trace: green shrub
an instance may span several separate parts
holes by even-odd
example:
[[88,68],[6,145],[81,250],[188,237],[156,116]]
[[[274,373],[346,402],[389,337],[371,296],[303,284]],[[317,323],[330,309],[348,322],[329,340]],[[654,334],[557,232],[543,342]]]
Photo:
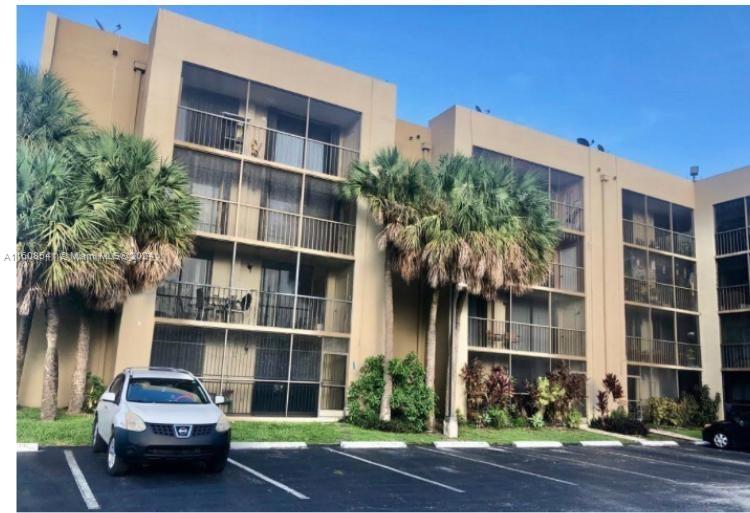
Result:
[[565,418],[564,423],[565,427],[569,428],[574,429],[579,427],[582,419],[583,418],[579,410],[575,409],[571,409],[568,413]]
[[489,420],[488,424],[493,427],[502,429],[512,427],[512,420],[511,416],[509,412],[506,408],[494,407],[488,408],[488,414]]
[[529,426],[534,429],[540,429],[544,427],[545,423],[543,413],[540,411],[528,418]]
[[664,397],[651,397],[648,401],[648,413],[647,417],[650,422],[658,426],[677,426],[681,424],[682,418],[680,404],[672,398]]
[[435,408],[435,395],[425,384],[425,370],[416,354],[411,352],[403,359],[394,358],[390,362],[389,369],[393,382],[393,396],[391,402],[392,418],[400,423],[410,431],[417,432],[425,431],[429,413]]
[[87,375],[84,402],[82,406],[82,410],[87,413],[93,413],[97,406],[99,399],[106,389],[106,387],[100,377],[88,372]]
[[511,421],[512,427],[517,428],[523,428],[528,427],[529,423],[528,418],[521,416],[514,416]]
[[717,392],[712,399],[710,389],[708,385],[704,385],[701,387],[697,387],[694,391],[693,396],[697,404],[697,409],[693,418],[689,419],[688,425],[695,426],[702,426],[716,421],[719,408],[721,404],[721,397]]
[[379,411],[384,385],[384,356],[378,355],[366,359],[360,371],[359,377],[351,384],[347,398],[347,421],[357,426],[365,428],[380,428]]
[[629,416],[621,406],[618,409],[612,412],[607,416],[602,416],[591,420],[589,424],[592,428],[629,435],[647,436],[649,432],[648,428],[640,421]]

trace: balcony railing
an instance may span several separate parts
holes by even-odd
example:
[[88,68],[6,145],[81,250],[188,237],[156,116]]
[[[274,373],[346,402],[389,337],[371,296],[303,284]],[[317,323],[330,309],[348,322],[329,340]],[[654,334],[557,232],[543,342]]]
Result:
[[750,237],[750,228],[744,228],[744,227],[716,233],[715,238],[716,255],[722,255],[746,251],[748,248],[748,240]]
[[301,247],[321,251],[351,255],[354,253],[354,242],[355,226],[351,224],[305,216],[303,220]]
[[664,307],[674,307],[686,310],[697,311],[697,290],[678,286],[626,277],[624,285],[626,301],[630,301]]
[[222,235],[233,235],[235,223],[236,204],[228,201],[197,196],[195,196],[199,203],[199,213],[198,220],[195,227],[196,231]]
[[249,119],[226,113],[216,114],[181,106],[178,109],[177,125],[175,137],[178,140],[262,159],[338,177],[346,177],[353,162],[359,159],[358,150],[253,124]]
[[626,336],[626,344],[627,358],[629,362],[648,363],[659,365],[676,365],[693,368],[701,366],[701,358],[700,345],[680,342],[631,336]]
[[744,284],[745,285],[740,285],[725,287],[719,287],[718,289],[719,311],[746,309],[750,308],[750,285]]
[[559,221],[562,227],[581,232],[583,231],[583,217],[584,215],[582,207],[553,200],[551,200],[550,203],[553,217]]
[[584,268],[580,267],[557,263],[553,263],[551,267],[549,278],[547,284],[548,287],[558,289],[579,292],[584,292]]
[[292,246],[296,246],[299,222],[299,215],[284,211],[262,207],[247,205],[239,205],[239,212],[237,237],[241,238]]
[[251,290],[171,281],[162,283],[157,289],[156,300],[156,316],[169,318],[283,328],[348,333],[350,329],[351,301],[299,295],[295,298],[295,294]]
[[750,369],[750,343],[745,343],[741,344],[722,344],[722,366],[726,369]]
[[686,233],[674,232],[670,230],[630,220],[623,220],[623,240],[627,243],[658,250],[688,256],[694,256],[695,247],[694,236]]
[[506,321],[501,321],[476,317],[469,317],[469,346],[482,348],[573,356],[585,356],[585,332],[581,330],[574,330],[538,325]]

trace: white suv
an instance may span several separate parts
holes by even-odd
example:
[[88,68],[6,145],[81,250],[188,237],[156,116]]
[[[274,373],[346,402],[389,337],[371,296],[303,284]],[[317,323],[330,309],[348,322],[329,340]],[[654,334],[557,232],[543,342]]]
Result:
[[168,460],[202,460],[210,472],[221,472],[225,466],[230,444],[230,422],[217,406],[225,402],[223,396],[216,396],[213,401],[199,380],[186,370],[153,367],[141,369],[126,369],[116,376],[100,400],[96,409],[92,433],[92,447],[95,452],[108,451],[107,468],[110,475],[123,475],[131,464]]

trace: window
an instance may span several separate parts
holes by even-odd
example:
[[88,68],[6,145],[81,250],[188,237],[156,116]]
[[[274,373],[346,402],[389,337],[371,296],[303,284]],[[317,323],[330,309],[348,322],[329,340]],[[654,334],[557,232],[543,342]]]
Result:
[[124,382],[124,375],[119,373],[114,379],[109,388],[109,391],[115,394],[115,403],[119,403]]
[[736,229],[744,227],[748,225],[745,218],[745,201],[743,197],[735,200],[730,201],[714,205],[715,229],[717,233]]
[[168,404],[208,404],[210,400],[200,385],[196,380],[169,378],[158,378],[144,377],[142,378],[131,378],[128,385],[127,398],[128,402],[143,403]]

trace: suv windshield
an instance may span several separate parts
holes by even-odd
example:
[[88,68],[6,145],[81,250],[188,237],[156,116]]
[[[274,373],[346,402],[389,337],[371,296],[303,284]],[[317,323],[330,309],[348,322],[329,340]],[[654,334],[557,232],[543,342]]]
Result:
[[194,404],[208,404],[209,400],[202,388],[196,380],[161,378],[131,378],[128,388],[126,398],[128,402],[153,403]]

